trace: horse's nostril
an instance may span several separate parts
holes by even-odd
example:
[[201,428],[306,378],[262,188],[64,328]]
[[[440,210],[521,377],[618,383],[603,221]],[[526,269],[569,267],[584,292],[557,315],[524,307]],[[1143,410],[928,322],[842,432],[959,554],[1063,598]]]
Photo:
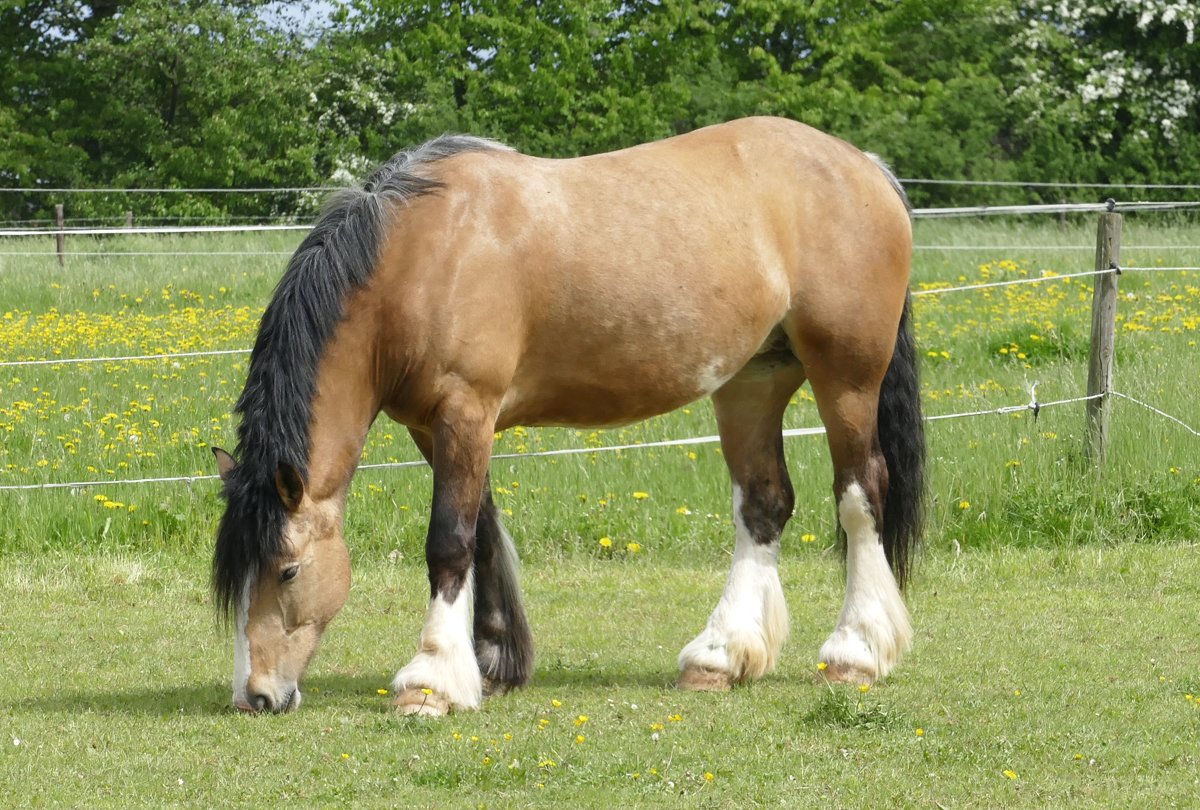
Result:
[[248,694],[249,702],[255,711],[261,711],[265,709],[271,708],[271,702],[268,695],[261,693]]

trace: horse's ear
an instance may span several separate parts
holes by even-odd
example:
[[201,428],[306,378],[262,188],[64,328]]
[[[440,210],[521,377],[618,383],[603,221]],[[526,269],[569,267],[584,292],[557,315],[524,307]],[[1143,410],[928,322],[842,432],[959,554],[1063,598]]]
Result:
[[298,471],[292,466],[285,462],[281,462],[276,474],[275,481],[278,494],[288,511],[293,512],[298,510],[304,494],[304,483]]
[[219,474],[222,481],[227,481],[229,476],[236,466],[234,459],[225,451],[218,447],[211,447],[212,450],[215,455]]

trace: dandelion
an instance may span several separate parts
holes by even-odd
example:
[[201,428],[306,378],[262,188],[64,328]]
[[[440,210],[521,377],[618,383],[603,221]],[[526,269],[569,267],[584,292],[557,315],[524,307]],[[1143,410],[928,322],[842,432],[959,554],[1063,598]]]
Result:
[[915,732],[918,737],[920,737],[924,735],[924,733],[923,729],[919,728],[915,730]]
[[822,672],[827,669],[827,663],[822,661],[817,664],[817,669]]
[[632,497],[639,500],[648,498],[649,494],[645,492],[637,491],[632,493]]
[[563,705],[560,701],[556,699],[552,699],[552,705],[557,708],[557,707],[561,707]]
[[1011,770],[1004,770],[1003,775],[1012,780],[1016,780],[1018,777],[1016,773]]
[[808,543],[810,542],[814,542],[816,538],[815,534],[808,533],[802,535],[801,538],[802,542]]
[[688,515],[692,514],[691,510],[684,506],[680,506],[676,511],[680,514],[684,515]]
[[579,715],[575,721],[575,725],[579,726],[587,722],[589,718],[585,715]]
[[865,693],[870,690],[870,686],[865,684],[859,687],[860,691],[860,692]]
[[383,688],[379,688],[376,692],[380,695],[384,695],[388,694],[388,690]]
[[584,742],[586,738],[584,735],[581,734],[576,736],[575,741],[576,744],[580,744]]
[[961,510],[969,509],[971,505],[969,501],[963,500],[958,504],[958,508]]
[[627,550],[631,553],[636,553],[640,551],[642,547],[639,543],[633,542],[627,543]]
[[422,687],[421,692],[426,695],[431,695],[433,694],[433,690],[428,688],[423,688]]
[[650,726],[652,731],[660,731],[664,729],[663,724],[655,723]]
[[608,537],[603,537],[599,539],[599,544],[602,548],[606,549],[611,549],[612,545],[612,540]]
[[712,782],[715,776],[710,772],[705,772],[703,776],[705,781]]

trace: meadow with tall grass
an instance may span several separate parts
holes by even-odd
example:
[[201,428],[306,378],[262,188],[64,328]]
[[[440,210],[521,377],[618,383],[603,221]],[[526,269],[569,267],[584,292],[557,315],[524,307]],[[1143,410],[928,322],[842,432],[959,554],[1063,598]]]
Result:
[[[527,602],[540,656],[532,685],[474,712],[437,721],[393,717],[383,691],[416,642],[427,594],[423,556],[431,480],[425,467],[361,470],[351,488],[346,530],[356,583],[306,681],[304,709],[289,717],[241,717],[228,708],[230,640],[213,621],[205,568],[222,503],[213,480],[0,491],[0,789],[18,805],[198,805],[351,802],[357,806],[658,805],[671,795],[703,807],[760,804],[942,806],[1182,802],[1195,793],[1200,652],[1194,611],[1200,583],[1200,438],[1129,401],[1115,402],[1107,466],[1098,471],[1085,456],[1083,404],[929,422],[929,524],[924,558],[908,595],[917,633],[913,649],[890,678],[866,691],[826,688],[815,679],[816,650],[833,625],[842,596],[828,453],[821,435],[786,440],[798,505],[784,538],[782,574],[792,613],[792,635],[777,673],[725,696],[675,693],[675,654],[702,626],[720,593],[733,542],[728,479],[717,443],[603,452],[602,447],[712,435],[717,430],[707,401],[615,431],[515,428],[497,437],[497,454],[586,447],[594,453],[493,461],[495,495],[525,561]],[[278,234],[70,239],[61,269],[49,238],[4,241],[0,256],[0,361],[245,349],[297,237]],[[213,475],[212,446],[231,448],[246,354],[0,367],[0,486]],[[927,416],[1028,403],[1085,394],[1092,287],[1085,277],[913,299]],[[1200,426],[1200,272],[1157,268],[1200,266],[1200,228],[1187,219],[1151,215],[1124,222],[1115,387],[1193,425]],[[1096,222],[1082,217],[1063,231],[1050,222],[917,221],[913,290],[1090,270]],[[363,464],[418,460],[406,431],[382,418],[370,432]],[[787,428],[820,425],[806,387],[786,414]]]

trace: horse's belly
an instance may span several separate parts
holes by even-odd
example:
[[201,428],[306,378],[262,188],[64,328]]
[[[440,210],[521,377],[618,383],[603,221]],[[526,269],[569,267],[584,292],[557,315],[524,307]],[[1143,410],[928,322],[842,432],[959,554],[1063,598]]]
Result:
[[523,364],[505,396],[498,421],[503,428],[515,424],[584,427],[605,427],[631,423],[669,411],[712,393],[739,371],[753,353],[755,345],[732,350],[688,351],[671,355],[648,347],[639,356],[622,351],[597,353],[591,356],[568,356],[535,365]]

